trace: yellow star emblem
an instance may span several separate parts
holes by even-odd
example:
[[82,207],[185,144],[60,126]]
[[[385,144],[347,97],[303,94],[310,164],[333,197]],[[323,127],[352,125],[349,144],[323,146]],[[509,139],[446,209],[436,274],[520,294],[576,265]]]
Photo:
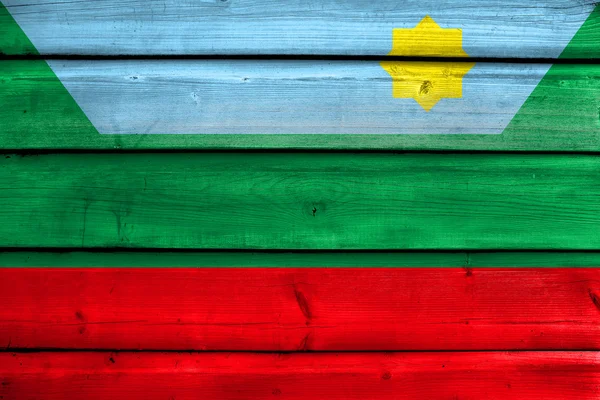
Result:
[[[394,98],[412,98],[428,112],[443,98],[462,98],[462,78],[476,64],[464,62],[415,62],[383,61],[379,64],[392,76],[392,92]],[[458,29],[442,29],[431,17],[427,16],[416,27],[409,29],[394,29],[392,50],[387,55],[402,56],[415,56],[428,57],[432,56],[463,57],[469,56],[462,48],[462,31]]]

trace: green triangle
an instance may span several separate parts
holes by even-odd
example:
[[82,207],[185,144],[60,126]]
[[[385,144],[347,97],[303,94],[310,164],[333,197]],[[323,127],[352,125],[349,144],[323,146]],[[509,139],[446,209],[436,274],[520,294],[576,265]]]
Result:
[[569,59],[575,59],[579,58],[584,59],[596,59],[600,58],[600,3],[599,3],[587,19],[558,58]]
[[51,146],[53,141],[48,142],[48,138],[54,138],[59,141],[66,135],[76,135],[83,137],[98,133],[81,109],[48,65],[44,60],[8,60],[0,62],[0,119],[0,133],[3,138],[11,137],[18,144],[22,139],[24,147],[31,147],[33,138],[37,137]]
[[[502,134],[520,136],[526,135],[532,139],[542,137],[544,132],[555,131],[575,132],[579,130],[583,133],[597,130],[600,134],[600,69],[597,65],[589,64],[554,64],[549,70],[528,98]],[[598,26],[600,22],[600,7],[598,5],[562,53],[560,58],[587,57],[600,57],[600,30]],[[577,141],[578,137],[573,137],[573,141]]]
[[[82,136],[98,133],[86,116],[52,70],[44,60],[6,60],[0,62],[0,127],[0,132],[4,140],[10,137],[15,144],[22,140],[25,147],[32,147],[31,138],[39,137],[41,142],[48,143],[48,137],[53,137],[59,140],[66,135],[75,133]],[[6,55],[21,54],[38,55],[37,51],[4,6],[0,3],[0,52]]]
[[17,23],[10,14],[4,5],[0,1],[0,54],[7,55],[38,55],[38,52],[29,39],[21,29]]

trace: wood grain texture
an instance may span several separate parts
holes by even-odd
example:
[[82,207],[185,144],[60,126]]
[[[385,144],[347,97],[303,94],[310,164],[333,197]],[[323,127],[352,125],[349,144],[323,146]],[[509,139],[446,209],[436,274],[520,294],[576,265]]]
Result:
[[[9,11],[41,54],[68,55],[113,55],[283,54],[385,56],[392,48],[392,30],[398,28],[412,28],[428,14],[443,28],[457,28],[462,30],[463,47],[472,57],[530,57],[557,58],[597,5],[593,0],[545,0],[529,4],[514,0],[499,2],[472,0],[467,3],[457,0],[441,2],[433,0],[406,1],[382,0],[376,2],[323,0],[313,1],[296,0],[283,2],[268,0],[208,0],[188,2],[178,0],[122,1],[114,0],[92,1],[43,0],[25,3],[19,0],[3,0]],[[579,41],[572,45],[567,56],[578,58],[597,57],[599,53],[600,28],[597,13],[579,32]],[[12,39],[13,31],[6,28],[8,35],[2,42],[1,52],[12,54],[26,54],[32,49],[25,41]],[[432,55],[446,56],[451,43],[443,42]],[[414,48],[416,55],[422,55],[422,49]],[[8,27],[12,20],[1,20]]]
[[557,267],[600,268],[600,253],[596,252],[414,252],[367,252],[314,251],[292,252],[250,251],[218,252],[204,251],[172,252],[164,251],[110,251],[106,252],[80,251],[0,251],[0,267],[16,268],[21,267],[101,267],[105,268],[116,267],[241,267],[413,267],[521,267],[552,268]]
[[371,268],[198,268],[6,268],[0,269],[0,344],[7,349],[16,348],[164,350],[276,351],[494,350],[535,350],[600,349],[600,268]]
[[0,220],[0,243],[5,247],[84,247],[243,249],[456,249],[600,249],[598,186],[600,159],[594,156],[548,155],[318,153],[256,153],[134,154],[54,154],[24,157],[7,155],[0,159]]
[[428,113],[412,98],[392,98],[392,79],[377,62],[273,61],[164,60],[156,61],[51,61],[52,69],[42,61],[0,61],[0,98],[4,106],[0,110],[0,146],[5,149],[156,149],[282,148],[452,150],[599,151],[600,144],[600,66],[594,65],[478,64],[463,78],[463,99],[443,99]]
[[55,399],[177,399],[378,399],[485,399],[494,400],[519,399],[578,400],[597,399],[599,395],[600,365],[598,352],[530,352],[526,353],[445,353],[295,354],[289,355],[267,354],[89,353],[0,353],[0,374],[3,378],[0,393],[4,400]]

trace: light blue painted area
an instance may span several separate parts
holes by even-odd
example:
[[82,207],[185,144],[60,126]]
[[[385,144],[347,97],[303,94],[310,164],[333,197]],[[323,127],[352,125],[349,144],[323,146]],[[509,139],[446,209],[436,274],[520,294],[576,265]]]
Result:
[[403,0],[194,0],[35,0],[1,0],[41,54],[123,55],[178,54],[277,54],[384,55],[391,50],[392,28],[412,28],[428,14],[443,28],[460,28],[463,32],[463,48],[471,57],[528,57],[557,58],[594,8],[596,0],[556,0],[534,1],[512,0]]
[[376,61],[262,61],[182,60],[76,61],[52,60],[48,63],[100,133],[108,134],[426,134],[497,134],[502,132],[551,66],[547,64],[476,64],[463,79],[463,97],[459,99],[443,99],[428,113],[412,99],[392,97],[392,79]]

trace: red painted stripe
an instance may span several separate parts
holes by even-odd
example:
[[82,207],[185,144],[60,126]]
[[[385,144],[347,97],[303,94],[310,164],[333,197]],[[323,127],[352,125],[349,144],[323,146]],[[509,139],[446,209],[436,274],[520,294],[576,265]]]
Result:
[[547,399],[598,399],[600,395],[600,358],[597,352],[451,353],[322,353],[311,354],[191,353],[62,353],[0,354],[0,396],[3,400],[22,399],[148,400],[157,399],[260,399],[379,399]]
[[233,268],[170,269],[144,268],[22,269],[0,269],[0,346],[16,348],[114,349],[291,351],[304,350],[491,350],[514,349],[600,349],[600,269],[555,269],[481,268],[468,270],[457,268]]

